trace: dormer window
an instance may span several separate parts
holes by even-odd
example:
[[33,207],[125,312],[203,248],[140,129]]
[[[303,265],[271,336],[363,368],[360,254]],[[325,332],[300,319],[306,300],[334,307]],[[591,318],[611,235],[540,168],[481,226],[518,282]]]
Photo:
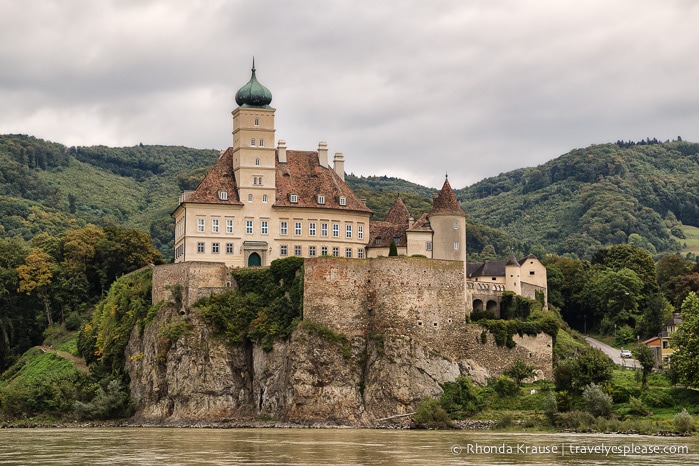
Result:
[[346,206],[346,198],[347,197],[341,196],[339,198],[339,205],[342,206]]
[[290,202],[293,203],[298,203],[298,195],[296,194],[290,194]]
[[321,194],[317,195],[317,203],[320,205],[324,205],[325,203],[325,196]]
[[381,245],[382,243],[382,238],[378,237],[375,240],[375,244],[377,245]]
[[219,199],[224,201],[228,199],[228,195],[227,191],[220,191],[219,194]]

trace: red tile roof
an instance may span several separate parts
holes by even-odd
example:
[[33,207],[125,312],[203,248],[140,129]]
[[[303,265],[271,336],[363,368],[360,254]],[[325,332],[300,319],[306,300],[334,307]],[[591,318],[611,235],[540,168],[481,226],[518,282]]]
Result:
[[[303,151],[287,151],[287,163],[279,163],[275,156],[276,174],[276,198],[273,206],[284,206],[306,208],[335,209],[371,213],[370,209],[360,200],[332,168],[320,166],[317,152]],[[234,205],[243,205],[240,200],[233,168],[233,149],[229,147],[209,171],[193,193],[184,202],[195,203]],[[227,191],[228,200],[220,200],[219,191]],[[317,194],[325,195],[325,204],[318,204]],[[297,194],[298,203],[291,203],[289,194]],[[345,205],[340,205],[340,197],[345,197]]]
[[408,224],[411,216],[407,208],[401,198],[398,196],[388,212],[385,221],[394,224]]
[[[238,193],[236,182],[233,173],[233,151],[230,147],[218,160],[207,173],[196,189],[186,200],[186,202],[207,204],[212,203],[230,205],[242,205]],[[226,191],[228,196],[228,200],[221,200],[219,197],[219,191]]]
[[[280,163],[276,159],[276,186],[277,190],[275,206],[306,207],[347,210],[371,213],[370,209],[360,200],[332,168],[319,166],[318,153],[313,151],[286,151],[287,163]],[[317,194],[325,195],[325,205],[317,204]],[[290,203],[289,194],[296,194],[298,198],[298,203]],[[339,201],[340,197],[345,197],[345,206],[340,205]]]
[[430,216],[437,215],[451,215],[466,216],[457,199],[447,179],[444,184],[437,198],[433,202],[433,207],[430,213]]

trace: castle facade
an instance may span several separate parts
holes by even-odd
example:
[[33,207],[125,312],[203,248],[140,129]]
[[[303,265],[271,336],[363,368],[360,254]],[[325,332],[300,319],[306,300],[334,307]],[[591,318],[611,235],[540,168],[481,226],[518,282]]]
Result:
[[251,80],[236,93],[237,107],[233,112],[233,145],[226,150],[194,191],[186,191],[180,196],[179,205],[173,213],[175,220],[175,262],[214,262],[233,267],[266,266],[276,259],[291,256],[313,257],[324,255],[363,259],[369,236],[369,219],[371,212],[344,182],[344,156],[340,153],[334,154],[333,167],[329,167],[327,143],[321,141],[317,151],[288,151],[284,140],[280,140],[275,148],[275,109],[269,106],[272,99],[271,92],[257,81],[253,64]]

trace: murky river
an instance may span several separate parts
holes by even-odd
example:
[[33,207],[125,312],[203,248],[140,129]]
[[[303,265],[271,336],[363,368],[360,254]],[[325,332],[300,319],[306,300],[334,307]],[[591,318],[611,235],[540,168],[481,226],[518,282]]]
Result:
[[699,464],[699,437],[670,438],[628,435],[617,435],[498,433],[477,431],[409,431],[337,429],[172,429],[146,428],[88,428],[84,429],[0,429],[0,465],[52,464],[69,465],[299,465],[316,464],[350,465],[481,464],[555,464],[578,465],[603,464],[661,465]]

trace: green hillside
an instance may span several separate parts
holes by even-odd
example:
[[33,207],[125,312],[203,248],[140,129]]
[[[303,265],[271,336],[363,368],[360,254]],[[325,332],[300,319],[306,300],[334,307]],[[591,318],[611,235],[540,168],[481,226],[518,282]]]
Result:
[[699,144],[678,141],[662,143],[653,142],[605,144],[575,150],[537,167],[517,170],[484,180],[457,192],[471,221],[484,224],[521,239],[525,248],[559,254],[570,254],[589,259],[595,251],[606,245],[629,243],[654,253],[680,251],[684,242],[682,226],[699,226]]
[[28,240],[42,231],[53,235],[90,223],[101,226],[118,225],[127,228],[135,228],[151,235],[156,246],[167,258],[172,256],[173,231],[174,225],[170,215],[177,205],[178,196],[183,189],[192,189],[202,177],[202,170],[212,165],[219,156],[218,151],[192,149],[173,146],[142,146],[111,148],[103,146],[83,147],[69,147],[24,135],[1,135],[0,140],[0,235],[7,237],[20,236]]

